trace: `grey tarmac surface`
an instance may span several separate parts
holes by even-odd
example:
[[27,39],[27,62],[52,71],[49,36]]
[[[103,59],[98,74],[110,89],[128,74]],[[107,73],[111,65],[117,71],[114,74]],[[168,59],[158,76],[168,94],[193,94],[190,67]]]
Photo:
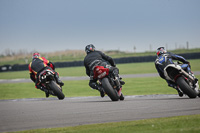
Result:
[[88,124],[101,123],[110,122],[129,121],[145,119],[153,118],[166,117],[185,115],[200,114],[200,98],[193,99],[189,99],[187,96],[181,97],[177,95],[148,95],[144,96],[126,96],[124,101],[113,102],[107,97],[102,98],[100,97],[90,97],[70,98],[66,98],[62,101],[55,98],[28,99],[8,100],[0,100],[0,132],[10,131],[31,130],[29,129],[47,128],[73,126]]

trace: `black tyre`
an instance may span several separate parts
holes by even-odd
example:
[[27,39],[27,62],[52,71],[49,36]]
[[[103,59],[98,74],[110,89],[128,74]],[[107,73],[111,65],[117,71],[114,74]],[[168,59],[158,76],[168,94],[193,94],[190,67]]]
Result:
[[184,94],[188,95],[189,98],[196,98],[197,97],[197,93],[190,87],[184,79],[183,77],[179,77],[176,81],[177,84],[183,92]]
[[114,90],[109,81],[108,78],[103,78],[102,81],[102,85],[106,94],[109,96],[112,101],[118,101],[119,99],[119,97],[116,90]]
[[59,100],[63,100],[65,97],[65,96],[62,92],[59,85],[54,81],[51,81],[49,84],[49,86],[54,93],[58,98]]

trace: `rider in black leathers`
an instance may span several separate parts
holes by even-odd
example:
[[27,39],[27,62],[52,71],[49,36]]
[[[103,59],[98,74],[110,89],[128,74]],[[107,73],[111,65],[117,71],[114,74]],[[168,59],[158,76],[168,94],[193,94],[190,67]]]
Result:
[[164,68],[169,64],[174,64],[173,61],[173,60],[177,60],[183,62],[183,65],[181,65],[182,68],[191,75],[194,76],[192,72],[191,71],[190,67],[190,63],[183,57],[166,51],[164,48],[165,47],[159,47],[157,50],[157,59],[155,61],[155,66],[161,78],[165,79],[168,84],[168,86],[175,88],[178,92],[179,96],[183,96],[183,93],[178,89],[176,84],[166,79],[164,75]]
[[[94,79],[93,76],[94,76],[93,71],[95,66],[104,66],[105,68],[108,67],[110,72],[111,71],[114,75],[114,76],[119,77],[119,70],[116,66],[114,60],[110,57],[104,54],[103,52],[95,50],[95,48],[93,44],[92,44],[85,46],[85,51],[87,54],[85,58],[84,59],[84,65],[86,69],[86,73],[90,78],[89,86],[92,88],[100,91],[101,97],[105,97],[103,96],[105,95],[103,89],[98,85],[97,80],[98,79]],[[121,85],[125,84],[125,82],[120,80]],[[107,63],[107,62],[111,64],[109,66]]]

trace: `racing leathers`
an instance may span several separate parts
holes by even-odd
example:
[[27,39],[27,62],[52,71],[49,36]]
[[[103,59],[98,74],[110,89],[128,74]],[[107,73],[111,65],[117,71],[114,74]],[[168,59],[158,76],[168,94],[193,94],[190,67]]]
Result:
[[169,84],[167,85],[176,89],[176,84],[166,79],[164,75],[164,68],[169,64],[174,64],[173,61],[173,60],[177,60],[182,62],[183,64],[180,66],[190,74],[192,74],[190,67],[190,63],[183,57],[169,52],[166,52],[166,53],[159,55],[155,61],[155,66],[161,78],[165,79],[167,82]]
[[33,58],[28,67],[29,67],[29,71],[31,80],[35,83],[35,87],[38,89],[39,89],[45,92],[47,96],[48,90],[46,88],[41,85],[40,85],[38,77],[40,73],[41,72],[45,69],[47,68],[52,70],[53,71],[55,72],[55,78],[57,83],[61,85],[62,87],[64,84],[59,78],[59,74],[56,72],[55,71],[55,67],[54,64],[45,58],[43,57],[39,57],[37,58]]
[[[119,76],[118,73],[119,75],[119,70],[116,66],[114,60],[110,57],[104,54],[103,52],[99,51],[95,51],[88,53],[86,57],[84,59],[84,65],[86,69],[86,73],[90,78],[89,86],[94,89],[100,90],[99,89],[99,85],[97,83],[97,79],[95,79],[93,78],[94,74],[93,71],[96,65],[97,66],[104,66],[105,68],[109,68],[109,71],[113,73],[114,75],[118,77]],[[109,66],[107,63],[107,62],[110,64]]]

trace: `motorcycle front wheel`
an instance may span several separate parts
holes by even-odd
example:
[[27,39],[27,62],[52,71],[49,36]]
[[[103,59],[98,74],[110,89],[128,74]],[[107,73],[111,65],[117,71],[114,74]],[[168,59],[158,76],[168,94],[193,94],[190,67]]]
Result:
[[102,86],[105,92],[110,98],[112,101],[118,101],[119,99],[119,97],[117,91],[114,89],[113,88],[110,83],[108,79],[109,78],[103,78],[101,82],[102,82]]
[[179,77],[176,81],[177,84],[183,92],[184,94],[188,95],[189,98],[196,98],[197,94],[187,83],[183,77]]
[[63,100],[65,97],[65,96],[62,92],[59,85],[54,81],[50,81],[50,83],[48,84],[50,88],[58,98],[59,100]]

